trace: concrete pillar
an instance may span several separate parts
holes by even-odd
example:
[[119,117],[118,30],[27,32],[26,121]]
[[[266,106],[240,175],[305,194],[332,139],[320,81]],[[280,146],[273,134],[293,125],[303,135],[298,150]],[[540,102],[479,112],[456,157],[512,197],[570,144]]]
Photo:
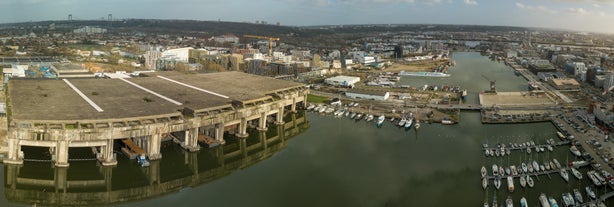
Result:
[[161,143],[161,139],[162,135],[160,134],[153,134],[149,140],[148,143],[148,158],[151,160],[157,160],[162,158],[162,156],[160,152]]
[[220,123],[215,125],[215,139],[221,144],[225,144],[224,135],[224,124],[222,123]]
[[112,166],[117,165],[117,161],[114,154],[113,150],[114,140],[112,139],[108,139],[106,140],[106,144],[105,146],[101,146],[101,159],[100,157],[103,166]]
[[55,153],[55,166],[58,167],[68,167],[69,165],[68,160],[68,156],[69,144],[67,140],[59,140],[56,142]]
[[284,124],[283,118],[284,116],[284,108],[283,106],[278,109],[278,110],[275,124],[280,125]]
[[8,140],[7,138],[8,150],[8,154],[7,158],[3,162],[7,164],[23,164],[23,152],[21,151],[21,147],[19,144],[19,140],[16,138],[9,138]]
[[262,114],[261,112],[261,115],[259,119],[259,124],[257,130],[262,131],[267,131],[267,129],[268,129],[266,125],[267,119],[267,114],[263,112]]
[[56,167],[55,170],[54,176],[54,180],[55,184],[56,192],[61,192],[65,193],[67,189],[67,169],[69,168],[61,167]]
[[21,167],[20,165],[5,165],[6,172],[5,170],[6,181],[5,186],[10,186],[10,189],[16,189],[17,181],[19,175],[19,171]]
[[192,128],[185,131],[185,135],[184,142],[182,147],[191,152],[199,151],[200,150],[200,146],[198,144],[198,132],[197,134],[198,129],[196,128]]
[[247,138],[239,138],[239,143],[240,149],[242,153],[243,158],[244,157],[247,157],[247,149],[246,142]]
[[297,104],[296,97],[293,97],[292,100],[291,111],[292,113],[296,113]]
[[[113,167],[110,167],[104,166],[99,168],[101,175],[102,175],[105,182],[105,188],[107,192],[111,192],[113,188],[112,187],[112,177]],[[109,195],[108,193],[107,196]]]
[[240,137],[248,137],[249,135],[247,133],[247,119],[245,118],[241,118],[241,121],[239,125],[239,133],[235,136]]
[[266,132],[265,131],[261,131],[260,133],[259,131],[259,139],[263,148],[263,149],[267,149],[268,147],[268,141],[266,136]]
[[146,172],[150,185],[153,184],[160,184],[161,180],[160,179],[160,161],[158,160],[152,160],[154,161],[150,161],[150,165],[151,166],[147,167]]

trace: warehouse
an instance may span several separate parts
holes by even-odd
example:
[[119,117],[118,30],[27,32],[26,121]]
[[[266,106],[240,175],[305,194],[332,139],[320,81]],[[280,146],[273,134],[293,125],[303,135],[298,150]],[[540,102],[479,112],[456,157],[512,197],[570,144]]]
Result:
[[336,86],[353,87],[356,82],[357,84],[360,80],[360,78],[359,77],[345,76],[337,76],[333,77],[325,79],[325,83],[329,84],[330,85]]
[[383,101],[388,99],[389,97],[389,92],[373,91],[354,90],[350,90],[350,91],[345,92],[345,95],[351,98],[360,99],[374,100],[378,100]]

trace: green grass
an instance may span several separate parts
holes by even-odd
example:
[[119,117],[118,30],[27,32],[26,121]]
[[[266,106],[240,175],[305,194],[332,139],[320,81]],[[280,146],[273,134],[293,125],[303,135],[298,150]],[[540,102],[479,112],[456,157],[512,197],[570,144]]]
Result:
[[318,96],[310,94],[308,94],[307,98],[307,102],[314,103],[325,103],[329,101],[330,100],[326,97]]

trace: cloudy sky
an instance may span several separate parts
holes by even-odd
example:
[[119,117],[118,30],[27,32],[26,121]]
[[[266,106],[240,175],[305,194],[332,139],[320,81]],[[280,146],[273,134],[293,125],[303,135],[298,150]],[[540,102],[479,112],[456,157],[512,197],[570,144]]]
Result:
[[74,19],[95,19],[106,18],[107,14],[113,14],[114,18],[192,19],[199,20],[215,20],[244,22],[265,21],[272,23],[279,22],[283,25],[320,25],[388,23],[395,24],[415,24],[420,23],[525,26],[570,29],[575,30],[614,33],[614,0],[0,0],[0,23],[67,19],[68,14],[72,14]]

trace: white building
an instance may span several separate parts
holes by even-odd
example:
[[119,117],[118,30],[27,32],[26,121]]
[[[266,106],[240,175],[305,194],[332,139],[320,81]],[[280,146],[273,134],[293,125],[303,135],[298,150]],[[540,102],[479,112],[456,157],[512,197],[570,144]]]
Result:
[[148,50],[150,51],[146,51],[144,55],[145,59],[145,67],[149,69],[155,70],[157,69],[157,65],[156,63],[161,56],[161,52],[154,50]]
[[87,34],[95,34],[106,33],[107,31],[107,29],[96,27],[94,27],[86,26],[78,29],[74,29],[73,32],[73,33],[78,34],[84,33]]
[[192,47],[188,47],[184,48],[180,48],[167,50],[161,53],[161,59],[168,60],[172,60],[180,62],[188,62],[189,56],[189,51],[193,49]]
[[225,43],[227,42],[237,44],[239,43],[239,38],[234,35],[220,35],[222,36],[217,36],[213,38],[216,43]]
[[351,98],[358,99],[377,100],[383,101],[388,99],[390,94],[388,93],[390,92],[370,91],[355,90],[351,90],[346,92],[345,91],[345,95]]
[[369,56],[361,56],[363,57],[358,57],[358,59],[357,59],[361,64],[365,65],[369,65],[376,62],[375,57]]
[[577,76],[578,76],[583,73],[586,73],[587,69],[585,63],[581,62],[573,62],[574,70],[574,75]]
[[360,77],[344,76],[336,76],[334,77],[333,77],[325,79],[325,83],[330,84],[328,85],[338,86],[353,87],[355,83],[361,82],[360,81]]

